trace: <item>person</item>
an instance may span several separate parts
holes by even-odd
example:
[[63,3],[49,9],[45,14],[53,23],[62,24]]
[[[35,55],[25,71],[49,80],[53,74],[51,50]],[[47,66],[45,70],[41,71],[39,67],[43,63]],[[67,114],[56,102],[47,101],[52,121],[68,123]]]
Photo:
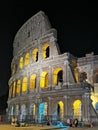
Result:
[[73,120],[71,119],[70,119],[70,126],[71,128],[73,124]]
[[91,119],[90,123],[90,127],[93,128],[93,121]]
[[70,119],[68,117],[67,122],[68,126],[70,123]]
[[74,122],[75,127],[79,126],[78,125],[78,119],[75,119]]

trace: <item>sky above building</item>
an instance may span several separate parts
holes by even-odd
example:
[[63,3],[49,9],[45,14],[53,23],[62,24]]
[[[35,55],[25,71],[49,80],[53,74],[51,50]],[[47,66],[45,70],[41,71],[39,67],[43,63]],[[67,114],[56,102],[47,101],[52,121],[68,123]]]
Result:
[[8,81],[11,76],[11,71],[10,67],[13,56],[13,41],[15,36],[17,32],[24,23],[31,17],[41,10],[45,12],[46,16],[47,15],[52,26],[54,28],[57,30],[57,41],[59,45],[61,52],[61,53],[68,52],[72,53],[74,56],[79,57],[84,57],[86,53],[89,53],[94,52],[94,54],[98,55],[97,49],[98,35],[98,27],[97,10],[98,12],[97,6],[97,2],[88,2],[88,0],[82,1],[72,1],[63,1],[65,2],[59,1],[59,0],[53,3],[53,0],[44,0],[20,1],[3,0],[3,2],[0,6],[0,57],[0,95],[4,94],[7,92],[8,88]]

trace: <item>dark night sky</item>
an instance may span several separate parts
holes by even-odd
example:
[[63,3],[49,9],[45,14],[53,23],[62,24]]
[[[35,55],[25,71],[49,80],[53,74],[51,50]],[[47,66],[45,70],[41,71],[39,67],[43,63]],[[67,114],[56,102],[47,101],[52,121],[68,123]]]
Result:
[[70,2],[72,1],[66,2],[65,0],[65,3],[61,1],[57,0],[56,3],[52,3],[56,1],[46,0],[40,0],[24,1],[20,0],[20,1],[3,0],[3,4],[0,4],[0,60],[0,95],[2,95],[6,93],[8,89],[8,81],[10,77],[10,66],[12,58],[12,54],[13,44],[14,37],[19,28],[32,16],[41,10],[45,12],[45,13],[48,17],[53,28],[57,29],[58,35],[58,43],[60,47],[62,53],[65,52],[69,52],[73,54],[74,56],[78,57],[85,56],[86,53],[89,53],[93,51],[96,54],[98,54],[97,50],[98,34],[98,21],[97,16],[98,18],[97,2],[89,2],[85,0],[86,1]]

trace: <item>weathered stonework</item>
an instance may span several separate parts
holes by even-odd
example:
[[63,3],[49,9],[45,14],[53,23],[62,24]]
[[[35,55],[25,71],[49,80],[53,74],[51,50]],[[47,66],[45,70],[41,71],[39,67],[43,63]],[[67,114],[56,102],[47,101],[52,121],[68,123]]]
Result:
[[[94,119],[97,117],[97,110],[95,105],[98,104],[98,96],[94,95],[98,93],[98,83],[96,77],[98,73],[98,56],[92,53],[85,56],[87,57],[79,58],[75,58],[72,54],[68,53],[61,54],[59,48],[57,41],[57,31],[51,27],[50,23],[47,17],[44,12],[40,11],[29,19],[20,29],[17,33],[14,40],[13,45],[13,57],[11,65],[12,73],[11,77],[9,80],[9,88],[8,111],[8,116],[10,120],[13,116],[17,117],[19,121],[33,121],[40,122],[44,120],[50,119],[54,121],[55,120],[65,120],[65,121],[69,118],[78,118],[78,120],[89,121],[91,118]],[[88,83],[80,83],[78,79],[81,72],[87,72],[87,77]],[[94,91],[88,89],[90,84],[95,87]],[[93,101],[95,96],[96,99],[92,106],[92,99]],[[77,101],[79,106],[74,105]],[[26,54],[29,56],[26,58]],[[93,95],[91,101],[91,95]],[[22,60],[19,59],[24,59]],[[40,111],[41,108],[41,113]]]

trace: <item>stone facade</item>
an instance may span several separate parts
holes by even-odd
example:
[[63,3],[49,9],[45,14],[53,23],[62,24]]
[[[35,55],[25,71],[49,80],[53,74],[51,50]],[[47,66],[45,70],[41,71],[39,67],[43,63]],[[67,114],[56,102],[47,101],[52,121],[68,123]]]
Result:
[[[57,42],[57,33],[56,29],[52,28],[48,19],[44,12],[40,11],[29,19],[20,29],[17,33],[14,40],[13,45],[13,57],[11,65],[12,74],[9,80],[9,87],[8,110],[8,116],[10,120],[14,116],[18,118],[21,121],[33,121],[39,122],[50,119],[53,121],[58,120],[62,120],[66,121],[69,118],[78,118],[81,122],[81,120],[86,121],[90,120],[91,118],[95,120],[97,118],[98,102],[98,56],[93,54],[86,54],[86,56],[81,58],[77,58],[71,54],[66,52],[67,53],[61,54],[60,51],[59,46]],[[80,82],[79,77],[82,72],[86,72],[87,76],[87,81]],[[89,87],[93,85],[95,87]]]

